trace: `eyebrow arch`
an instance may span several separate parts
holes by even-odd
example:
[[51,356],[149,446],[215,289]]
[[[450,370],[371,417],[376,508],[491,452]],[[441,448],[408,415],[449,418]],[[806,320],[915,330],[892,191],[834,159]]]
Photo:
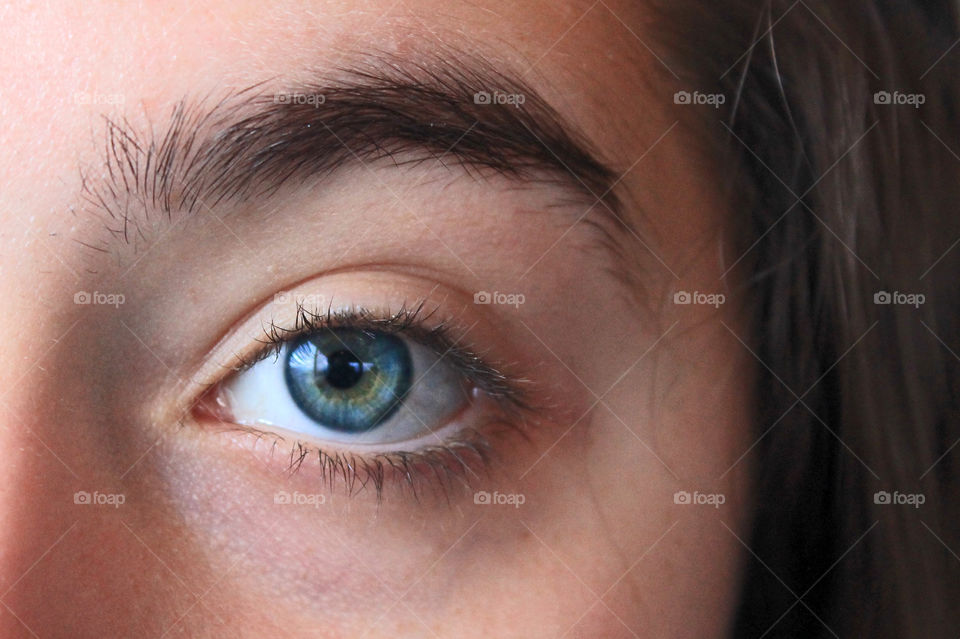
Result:
[[[386,158],[400,164],[453,160],[470,173],[488,171],[520,180],[553,182],[571,189],[602,215],[616,216],[621,206],[613,189],[616,174],[593,154],[583,140],[542,97],[521,80],[494,69],[482,60],[461,55],[422,57],[415,61],[386,54],[365,55],[355,64],[278,91],[267,89],[269,81],[232,93],[219,100],[178,101],[165,127],[140,132],[126,120],[107,119],[100,163],[81,170],[83,208],[92,207],[114,237],[130,243],[143,234],[141,224],[154,213],[193,212],[201,208],[268,198],[282,187],[328,176],[344,166]],[[105,243],[90,248],[106,251]]]

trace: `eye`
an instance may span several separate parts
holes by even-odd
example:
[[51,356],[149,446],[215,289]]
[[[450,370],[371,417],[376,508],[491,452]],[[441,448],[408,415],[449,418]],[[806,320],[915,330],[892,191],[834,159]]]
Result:
[[[409,487],[418,500],[430,488],[449,498],[454,477],[465,486],[506,449],[506,442],[528,442],[528,417],[539,413],[530,399],[540,394],[516,361],[505,364],[491,357],[496,334],[451,314],[424,300],[397,308],[349,306],[316,310],[297,302],[295,315],[283,308],[260,320],[261,338],[247,337],[260,343],[259,349],[229,348],[239,365],[208,388],[192,408],[198,424],[220,425],[221,432],[251,435],[229,440],[247,444],[251,453],[264,455],[263,460],[298,472],[306,460],[313,460],[308,476],[318,481],[342,484],[350,496],[369,486],[380,499],[385,486]],[[289,459],[274,455],[275,446],[257,447],[263,437],[291,445]]]
[[469,384],[456,368],[430,348],[395,333],[355,328],[323,328],[280,344],[276,357],[268,357],[223,381],[217,397],[218,403],[226,408],[233,423],[249,426],[270,426],[330,442],[376,446],[404,444],[403,448],[443,443],[436,432],[467,406],[470,399]]

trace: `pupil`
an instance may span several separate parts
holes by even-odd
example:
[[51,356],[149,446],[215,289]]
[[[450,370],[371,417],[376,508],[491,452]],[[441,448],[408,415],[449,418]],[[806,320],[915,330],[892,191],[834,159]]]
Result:
[[325,379],[330,386],[342,390],[350,388],[358,383],[363,374],[363,364],[350,350],[339,350],[327,356],[327,363]]

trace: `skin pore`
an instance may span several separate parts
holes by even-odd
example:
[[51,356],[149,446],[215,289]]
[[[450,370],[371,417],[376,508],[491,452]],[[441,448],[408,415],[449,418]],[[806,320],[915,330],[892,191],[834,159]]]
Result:
[[[539,637],[724,636],[735,605],[749,512],[750,383],[751,358],[736,337],[747,330],[723,274],[736,255],[725,255],[724,222],[731,216],[708,164],[696,152],[696,130],[678,114],[669,73],[640,41],[650,24],[640,2],[351,2],[214,2],[123,5],[94,3],[8,8],[0,27],[9,49],[0,62],[6,86],[0,95],[0,258],[4,343],[0,351],[0,469],[0,635],[13,637],[82,636]],[[622,218],[613,218],[588,186],[559,168],[518,176],[461,163],[454,149],[350,160],[331,174],[290,181],[266,199],[245,195],[186,213],[141,202],[133,240],[113,232],[119,223],[84,197],[84,184],[105,184],[104,115],[149,139],[161,137],[178,102],[210,103],[261,83],[264,96],[359,64],[366,53],[418,63],[426,51],[462,51],[530,87],[610,170]],[[427,329],[442,321],[454,340],[527,390],[530,407],[507,410],[481,397],[457,417],[485,436],[491,459],[414,464],[412,480],[389,471],[379,492],[353,472],[359,464],[323,466],[321,454],[346,447],[282,429],[231,427],[196,403],[216,404],[216,385],[263,345],[264,325],[293,330],[298,312],[294,299],[319,316],[331,309],[363,308],[384,315],[419,306]],[[676,291],[725,293],[725,305],[673,304]],[[675,503],[676,491],[724,495],[723,506]],[[480,290],[523,295],[523,304],[474,304]],[[477,491],[523,497],[522,504],[477,503]],[[78,491],[123,497],[122,503],[75,503]],[[81,291],[115,296],[112,303],[74,303]],[[298,439],[311,447],[296,473],[289,472]],[[277,503],[279,491],[315,497],[310,503]]]

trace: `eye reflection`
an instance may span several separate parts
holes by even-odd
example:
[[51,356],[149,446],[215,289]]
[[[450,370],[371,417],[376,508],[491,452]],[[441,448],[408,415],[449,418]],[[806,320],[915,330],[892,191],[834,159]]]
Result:
[[412,361],[409,348],[400,338],[390,334],[348,329],[328,329],[320,333],[303,337],[293,343],[286,358],[284,369],[285,380],[292,398],[298,407],[310,418],[331,429],[347,433],[362,433],[378,426],[395,412],[409,391],[412,377]]

